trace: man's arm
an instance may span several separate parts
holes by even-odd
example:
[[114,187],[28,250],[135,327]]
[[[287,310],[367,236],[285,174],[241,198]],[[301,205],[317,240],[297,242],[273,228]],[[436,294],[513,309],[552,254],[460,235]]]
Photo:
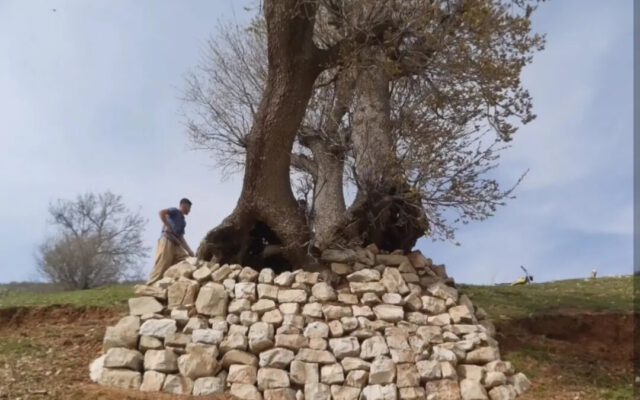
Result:
[[169,216],[170,214],[169,209],[164,209],[159,212],[159,214],[160,218],[168,232],[173,233],[173,229],[169,221]]
[[180,236],[179,239],[180,242],[182,246],[187,252],[189,255],[193,257],[194,256],[194,252],[193,252],[184,238],[184,236]]

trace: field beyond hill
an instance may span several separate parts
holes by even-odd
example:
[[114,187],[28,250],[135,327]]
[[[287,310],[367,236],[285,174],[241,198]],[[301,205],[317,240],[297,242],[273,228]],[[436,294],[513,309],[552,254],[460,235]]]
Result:
[[[517,287],[501,286],[475,286],[461,285],[461,290],[488,313],[496,325],[503,358],[509,360],[532,381],[534,387],[521,399],[528,400],[624,400],[634,398],[634,337],[635,312],[638,304],[634,304],[634,278],[622,277],[591,280],[571,280]],[[88,365],[99,353],[105,328],[126,314],[126,301],[134,293],[131,285],[119,285],[90,290],[65,292],[48,290],[47,286],[37,285],[30,287],[0,286],[0,399],[91,399],[98,400],[133,399],[169,399],[175,396],[116,391],[91,384],[88,377]]]

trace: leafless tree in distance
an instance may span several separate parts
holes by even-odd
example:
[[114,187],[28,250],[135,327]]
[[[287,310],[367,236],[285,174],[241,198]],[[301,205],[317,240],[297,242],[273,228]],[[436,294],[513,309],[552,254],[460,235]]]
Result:
[[50,204],[49,211],[51,218],[51,224],[56,230],[55,234],[43,242],[37,250],[37,259],[39,272],[50,281],[70,289],[87,289],[128,279],[134,279],[140,276],[139,265],[149,249],[143,245],[142,234],[147,221],[139,214],[126,208],[120,196],[107,191],[99,194],[88,193],[78,196],[74,201],[60,199]]

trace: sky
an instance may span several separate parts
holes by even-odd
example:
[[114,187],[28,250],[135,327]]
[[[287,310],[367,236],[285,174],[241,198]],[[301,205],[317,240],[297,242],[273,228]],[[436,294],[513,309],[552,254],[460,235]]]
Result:
[[[152,255],[161,227],[157,211],[176,204],[181,197],[188,197],[195,203],[187,221],[186,239],[194,249],[207,230],[217,225],[234,207],[240,191],[241,175],[222,175],[207,154],[190,149],[181,112],[185,76],[199,61],[206,41],[220,22],[246,24],[255,11],[245,11],[245,2],[236,0],[140,1],[110,0],[0,0],[0,269],[0,282],[39,280],[35,265],[35,249],[52,231],[48,224],[48,202],[60,198],[72,199],[80,193],[110,191],[122,195],[126,205],[150,220],[143,235]],[[519,130],[496,173],[506,186],[528,169],[528,175],[516,191],[516,197],[487,221],[465,225],[457,233],[459,245],[422,239],[416,247],[436,262],[446,264],[448,273],[459,282],[489,284],[512,281],[522,275],[519,266],[524,265],[538,281],[585,277],[595,268],[600,276],[626,274],[633,270],[633,0],[557,0],[544,3],[534,17],[534,30],[547,34],[547,46],[523,73],[523,82],[533,96],[537,119]],[[146,274],[151,268],[150,256],[143,268]]]

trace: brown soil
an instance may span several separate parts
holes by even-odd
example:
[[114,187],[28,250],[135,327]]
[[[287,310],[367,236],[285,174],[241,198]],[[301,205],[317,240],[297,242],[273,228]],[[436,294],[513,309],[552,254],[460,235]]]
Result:
[[507,321],[499,324],[497,338],[500,344],[503,358],[514,361],[517,368],[528,374],[534,386],[522,399],[563,399],[579,400],[630,399],[634,374],[634,350],[634,332],[638,332],[633,325],[639,319],[630,314],[590,314],[566,312],[561,314],[542,316],[514,321]]
[[[104,388],[91,383],[88,376],[88,364],[100,354],[101,342],[105,328],[119,319],[121,312],[101,309],[53,306],[44,308],[19,308],[0,310],[0,399],[72,399],[115,400],[170,399],[178,396],[141,393]],[[631,384],[633,373],[633,319],[631,315],[608,314],[567,314],[542,317],[499,323],[497,338],[501,345],[503,358],[512,360],[518,368],[528,374],[534,387],[521,399],[525,400],[540,399],[594,400],[604,398],[598,388],[604,385]],[[215,400],[228,400],[231,396],[222,396]],[[604,384],[596,384],[604,379]]]

